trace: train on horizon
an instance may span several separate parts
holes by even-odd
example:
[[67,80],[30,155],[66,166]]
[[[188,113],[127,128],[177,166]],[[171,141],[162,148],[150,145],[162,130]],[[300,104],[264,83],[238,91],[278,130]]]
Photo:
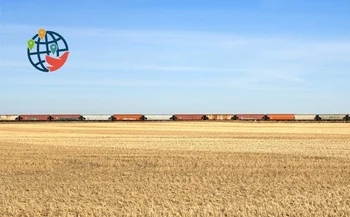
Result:
[[343,121],[347,122],[350,121],[350,114],[106,114],[36,114],[29,114],[27,115],[0,115],[0,121],[10,121],[14,122],[27,121],[204,121],[208,120],[219,121],[219,120],[226,121],[234,120],[243,121]]

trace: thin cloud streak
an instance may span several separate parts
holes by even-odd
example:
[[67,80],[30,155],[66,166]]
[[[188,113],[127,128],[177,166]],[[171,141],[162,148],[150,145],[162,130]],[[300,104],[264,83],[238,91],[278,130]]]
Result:
[[[140,30],[136,29],[115,29],[93,28],[71,28],[56,26],[49,26],[45,28],[63,32],[65,37],[84,37],[98,39],[98,38],[111,39],[128,39],[142,42],[157,43],[163,44],[163,42],[179,42],[187,45],[187,42],[191,42],[194,45],[199,44],[201,45],[214,46],[222,45],[222,47],[231,47],[252,45],[260,45],[267,44],[271,46],[271,48],[278,48],[282,45],[288,45],[292,48],[299,45],[309,49],[316,49],[320,51],[329,51],[336,52],[341,51],[348,52],[350,47],[350,40],[316,40],[313,38],[302,38],[286,36],[272,36],[268,37],[250,36],[245,36],[226,33],[220,33],[197,31],[166,30],[148,29],[144,29]],[[0,34],[29,34],[35,32],[39,27],[15,24],[4,24],[0,26]],[[207,42],[215,42],[215,44],[211,44]]]
[[[114,79],[116,80],[110,79],[84,80],[83,79],[77,80],[67,80],[69,81],[51,79],[46,81],[42,81],[34,79],[20,80],[16,81],[18,85],[27,86],[41,86],[65,88],[73,86],[76,88],[79,87],[191,87],[196,88],[194,87],[222,88],[248,90],[270,90],[291,91],[289,90],[298,91],[314,91],[311,88],[289,87],[278,86],[265,88],[264,82],[273,82],[278,81],[282,82],[284,79],[276,77],[271,76],[269,79],[265,79],[250,77],[231,78],[211,80],[185,81],[154,80],[142,80],[138,81],[126,79]],[[0,84],[3,85],[14,82],[13,80],[6,79],[0,81]],[[287,81],[291,79],[288,77]]]

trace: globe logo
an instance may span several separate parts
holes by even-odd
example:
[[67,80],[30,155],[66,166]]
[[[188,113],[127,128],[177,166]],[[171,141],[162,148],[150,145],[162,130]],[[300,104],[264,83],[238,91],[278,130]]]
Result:
[[65,39],[59,34],[55,32],[51,31],[45,31],[44,29],[40,29],[37,34],[32,37],[28,42],[27,55],[29,60],[33,67],[40,71],[45,72],[53,72],[61,68],[65,63],[68,57],[69,51],[68,45]]

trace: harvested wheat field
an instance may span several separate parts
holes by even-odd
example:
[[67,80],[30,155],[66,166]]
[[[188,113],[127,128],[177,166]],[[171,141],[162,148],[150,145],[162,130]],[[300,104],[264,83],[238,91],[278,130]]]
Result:
[[350,216],[350,124],[340,123],[259,123],[207,122],[117,123],[12,123],[0,124],[0,216]]

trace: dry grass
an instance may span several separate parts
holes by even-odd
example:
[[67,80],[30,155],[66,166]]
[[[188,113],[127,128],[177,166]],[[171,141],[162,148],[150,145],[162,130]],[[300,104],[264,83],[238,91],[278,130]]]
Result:
[[170,123],[78,123],[0,124],[0,216],[350,216],[350,124],[263,123],[195,122]]

